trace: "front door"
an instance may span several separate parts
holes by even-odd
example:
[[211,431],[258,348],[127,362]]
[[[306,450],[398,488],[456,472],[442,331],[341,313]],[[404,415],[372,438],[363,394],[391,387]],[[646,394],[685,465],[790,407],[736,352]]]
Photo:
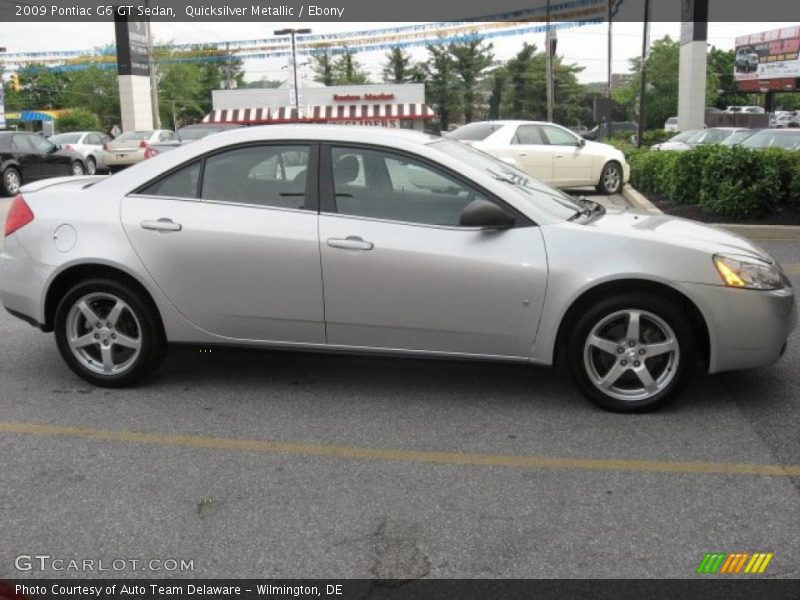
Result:
[[234,147],[193,162],[123,199],[122,220],[126,233],[149,273],[177,309],[198,328],[229,339],[318,344],[325,344],[321,274],[317,226],[315,160],[311,159],[317,147],[295,143]]
[[42,160],[41,156],[33,144],[30,135],[24,134],[15,134],[12,138],[12,153],[20,167],[22,182],[23,184],[40,179],[42,176]]
[[562,187],[595,185],[599,182],[592,178],[592,165],[593,159],[591,155],[580,142],[579,138],[574,134],[562,128],[550,125],[543,125],[542,130],[549,144],[554,160],[554,171],[553,182],[555,186]]
[[516,135],[512,139],[511,152],[519,168],[540,181],[550,184],[554,182],[554,151],[547,143],[541,132],[540,125],[522,125],[517,128]]
[[322,178],[321,189],[330,189],[332,198],[324,200],[320,223],[320,244],[324,282],[327,336],[329,345],[513,357],[524,357],[530,355],[545,291],[547,268],[542,237],[537,227],[530,224],[505,230],[484,230],[459,226],[459,215],[470,202],[481,197],[504,205],[454,176],[427,162],[387,150],[343,145],[323,153],[322,161],[328,161],[332,182]]

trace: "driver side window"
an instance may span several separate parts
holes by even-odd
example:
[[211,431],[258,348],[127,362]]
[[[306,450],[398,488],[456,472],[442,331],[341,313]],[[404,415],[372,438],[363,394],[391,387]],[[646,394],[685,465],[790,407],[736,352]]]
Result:
[[480,193],[440,171],[422,162],[397,154],[375,150],[333,147],[331,153],[337,212],[341,214],[429,225],[458,226],[461,214],[465,207],[476,199],[485,199]]
[[549,141],[550,145],[577,146],[579,145],[578,139],[572,134],[557,127],[549,126],[544,125],[542,128]]

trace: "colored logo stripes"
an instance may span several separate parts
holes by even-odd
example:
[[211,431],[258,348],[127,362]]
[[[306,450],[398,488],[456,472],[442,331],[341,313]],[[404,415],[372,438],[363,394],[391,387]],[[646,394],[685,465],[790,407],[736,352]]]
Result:
[[697,568],[696,572],[700,574],[737,574],[741,573],[748,574],[759,574],[764,573],[773,556],[773,553],[706,553],[700,564]]

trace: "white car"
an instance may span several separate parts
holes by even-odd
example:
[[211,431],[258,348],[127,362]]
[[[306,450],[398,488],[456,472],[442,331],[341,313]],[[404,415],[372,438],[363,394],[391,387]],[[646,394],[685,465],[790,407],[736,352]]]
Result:
[[111,139],[105,134],[100,132],[90,131],[84,131],[80,132],[71,132],[54,135],[48,138],[49,141],[67,150],[72,150],[79,153],[83,156],[86,169],[86,174],[93,175],[98,171],[106,168],[102,158],[103,146]]
[[664,127],[664,130],[668,132],[679,132],[678,123],[678,117],[671,117],[666,120]]
[[145,153],[150,144],[178,139],[174,131],[157,129],[158,130],[140,130],[124,132],[112,141],[103,146],[103,160],[109,171],[114,172],[142,161],[146,158]]
[[463,142],[494,156],[524,171],[542,182],[561,188],[570,188],[592,185],[605,194],[619,193],[623,185],[629,180],[630,170],[622,152],[609,145],[583,139],[564,127],[547,122],[529,121],[491,121],[470,123],[459,128],[446,137]]

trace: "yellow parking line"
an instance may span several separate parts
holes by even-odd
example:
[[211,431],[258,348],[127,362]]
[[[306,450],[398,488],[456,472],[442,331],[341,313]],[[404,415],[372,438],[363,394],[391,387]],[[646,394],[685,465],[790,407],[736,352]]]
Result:
[[713,474],[800,477],[800,465],[752,464],[580,458],[533,456],[475,454],[371,448],[280,442],[252,439],[218,438],[205,436],[108,430],[26,423],[0,422],[0,433],[23,434],[53,437],[77,438],[96,441],[130,443],[148,445],[244,451],[277,454],[393,461],[447,465],[482,466],[536,469],[647,472],[690,474]]

